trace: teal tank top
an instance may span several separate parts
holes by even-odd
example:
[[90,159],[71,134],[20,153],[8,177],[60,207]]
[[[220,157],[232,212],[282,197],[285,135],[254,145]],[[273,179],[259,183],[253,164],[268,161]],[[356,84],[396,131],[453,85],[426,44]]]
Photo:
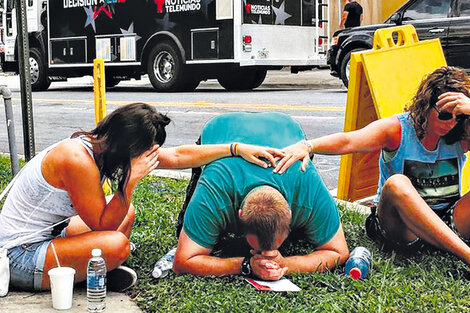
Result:
[[394,174],[403,174],[409,178],[419,194],[433,210],[437,210],[442,209],[460,197],[461,191],[462,170],[466,158],[460,142],[455,143],[450,145],[446,144],[443,138],[440,139],[436,149],[432,151],[426,149],[418,139],[409,111],[408,113],[397,114],[401,127],[401,140],[400,145],[393,156],[386,161],[383,150],[381,151],[379,163],[379,169],[380,173],[377,194],[375,201],[376,205],[380,198],[381,191],[386,180]]

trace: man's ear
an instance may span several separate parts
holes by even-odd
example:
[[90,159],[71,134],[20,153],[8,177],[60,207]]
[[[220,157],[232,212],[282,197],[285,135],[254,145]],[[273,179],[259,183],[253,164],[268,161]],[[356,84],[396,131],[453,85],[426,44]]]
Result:
[[242,215],[242,210],[240,209],[239,208],[238,212],[240,219]]

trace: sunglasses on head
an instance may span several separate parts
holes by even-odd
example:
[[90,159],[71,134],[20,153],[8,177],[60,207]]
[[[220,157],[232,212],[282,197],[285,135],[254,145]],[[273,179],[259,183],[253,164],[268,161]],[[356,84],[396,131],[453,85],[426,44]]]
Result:
[[436,105],[431,106],[435,109],[438,114],[438,119],[444,121],[445,121],[449,120],[453,118],[453,114],[451,112],[445,111],[440,111],[437,107]]

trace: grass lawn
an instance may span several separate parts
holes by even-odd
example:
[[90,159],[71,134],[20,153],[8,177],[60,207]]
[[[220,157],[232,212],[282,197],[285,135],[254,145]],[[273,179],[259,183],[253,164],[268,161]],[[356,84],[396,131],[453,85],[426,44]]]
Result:
[[[149,177],[139,184],[134,195],[133,202],[137,210],[136,220],[131,238],[138,248],[126,263],[137,271],[139,278],[138,285],[130,293],[144,312],[322,312],[470,312],[470,282],[465,277],[467,269],[463,262],[446,253],[434,251],[421,253],[411,258],[406,258],[398,254],[381,252],[375,244],[366,237],[363,228],[365,215],[340,207],[342,222],[350,249],[360,245],[369,248],[373,254],[373,266],[368,279],[354,281],[345,276],[344,268],[340,267],[330,272],[314,274],[296,274],[288,277],[303,290],[297,293],[278,293],[257,291],[238,276],[196,278],[190,275],[176,276],[172,273],[167,277],[157,280],[151,276],[154,262],[177,243],[174,226],[183,198],[187,181]],[[8,158],[2,157],[0,161],[0,189],[4,188],[5,184],[11,177]],[[305,253],[310,247],[305,242],[299,245],[287,245],[281,249],[285,255],[291,253]]]

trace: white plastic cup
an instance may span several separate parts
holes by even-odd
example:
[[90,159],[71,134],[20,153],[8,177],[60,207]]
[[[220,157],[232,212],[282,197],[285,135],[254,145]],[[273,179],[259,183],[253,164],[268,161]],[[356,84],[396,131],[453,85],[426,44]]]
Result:
[[49,270],[48,274],[50,278],[51,291],[52,295],[52,305],[54,309],[61,310],[66,310],[72,307],[73,290],[74,282],[74,276],[76,272],[74,268],[70,267],[56,267]]

